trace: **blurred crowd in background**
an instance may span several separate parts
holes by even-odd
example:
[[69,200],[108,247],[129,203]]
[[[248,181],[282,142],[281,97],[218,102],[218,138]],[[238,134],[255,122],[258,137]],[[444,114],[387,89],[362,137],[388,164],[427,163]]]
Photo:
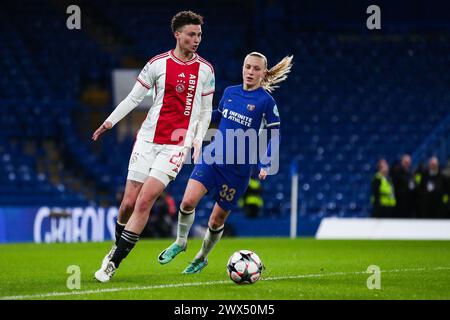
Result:
[[377,164],[377,172],[372,181],[371,189],[372,217],[383,218],[450,218],[450,205],[449,201],[450,189],[450,158],[444,166],[441,166],[437,157],[431,157],[427,163],[420,163],[417,168],[413,168],[410,155],[404,154],[401,159],[390,166],[385,159],[380,159]]

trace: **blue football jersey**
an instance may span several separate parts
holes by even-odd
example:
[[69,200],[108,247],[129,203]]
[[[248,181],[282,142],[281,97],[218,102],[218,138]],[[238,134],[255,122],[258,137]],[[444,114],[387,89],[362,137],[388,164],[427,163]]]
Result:
[[255,90],[249,91],[243,89],[243,85],[227,87],[224,92],[219,104],[218,110],[221,114],[221,117],[217,132],[212,141],[205,149],[203,153],[203,158],[206,154],[220,160],[213,164],[241,176],[250,176],[252,165],[257,163],[258,159],[259,150],[258,146],[267,149],[267,139],[263,147],[264,142],[259,142],[260,138],[259,133],[261,128],[268,128],[275,127],[280,125],[280,118],[276,103],[272,96],[261,87]]

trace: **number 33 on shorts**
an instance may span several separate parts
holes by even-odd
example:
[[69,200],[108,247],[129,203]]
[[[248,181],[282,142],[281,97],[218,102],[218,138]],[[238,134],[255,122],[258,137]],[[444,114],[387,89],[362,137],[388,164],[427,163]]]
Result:
[[232,188],[229,188],[229,186],[225,184],[223,184],[222,187],[222,189],[219,194],[221,198],[223,198],[230,202],[232,201],[236,192],[236,189]]

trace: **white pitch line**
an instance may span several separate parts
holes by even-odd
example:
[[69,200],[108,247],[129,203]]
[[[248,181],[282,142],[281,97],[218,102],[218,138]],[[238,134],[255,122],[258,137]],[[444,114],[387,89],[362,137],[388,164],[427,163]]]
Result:
[[[133,291],[137,291],[157,289],[175,288],[182,287],[189,287],[213,285],[230,283],[230,280],[223,281],[196,282],[159,285],[136,287],[130,287],[108,288],[103,289],[79,291],[61,292],[55,292],[40,294],[10,296],[0,297],[0,300],[12,300],[35,299],[53,297],[69,296],[86,295],[93,294],[114,292]],[[367,271],[360,271],[358,272],[339,272],[315,274],[308,274],[292,276],[272,277],[263,278],[259,281],[264,281],[285,280],[292,279],[311,278],[329,276],[339,276],[350,275],[367,274]],[[436,267],[434,268],[419,268],[399,269],[381,270],[381,272],[387,272],[391,273],[402,272],[433,271],[450,270],[450,267]]]

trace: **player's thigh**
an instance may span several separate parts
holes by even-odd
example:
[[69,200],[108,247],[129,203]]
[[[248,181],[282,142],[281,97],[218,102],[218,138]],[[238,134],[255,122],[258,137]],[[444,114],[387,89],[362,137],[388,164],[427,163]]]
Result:
[[136,211],[146,211],[150,210],[154,202],[164,190],[166,186],[163,182],[153,176],[149,176],[143,185],[138,195],[136,205]]
[[140,198],[151,199],[156,197],[160,195],[165,188],[166,186],[163,182],[156,178],[150,175],[143,185],[139,195]]
[[184,195],[182,205],[181,207],[185,210],[189,211],[194,209],[203,196],[208,192],[213,192],[216,187],[216,175],[217,173],[213,166],[204,163],[196,164],[192,172],[187,186]]
[[202,183],[198,181],[193,179],[189,179],[183,198],[181,206],[183,210],[191,211],[192,210],[196,207],[201,199],[208,191],[206,188]]

